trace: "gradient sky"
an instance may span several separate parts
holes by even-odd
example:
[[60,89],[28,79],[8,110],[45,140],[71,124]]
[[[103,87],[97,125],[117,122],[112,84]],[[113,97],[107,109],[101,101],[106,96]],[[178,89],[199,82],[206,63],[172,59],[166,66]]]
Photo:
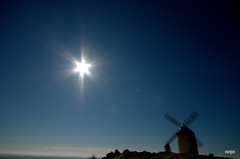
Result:
[[[99,157],[103,156],[108,152],[117,148],[121,151],[125,149],[140,151],[144,150],[157,152],[163,151],[165,142],[177,128],[163,117],[167,112],[182,123],[193,111],[197,111],[200,115],[190,126],[197,136],[205,145],[198,151],[203,154],[211,153],[224,155],[225,150],[235,150],[235,157],[240,151],[240,120],[239,116],[240,94],[240,45],[239,4],[232,1],[152,1],[148,0],[124,1],[107,1],[103,0],[69,1],[60,0],[52,1],[21,1],[1,0],[0,5],[0,73],[0,153],[17,154],[61,155],[88,156],[95,154]],[[82,56],[91,64],[90,74],[80,78],[78,73],[74,73],[75,61],[81,61]],[[177,152],[176,140],[171,145],[173,151]]]

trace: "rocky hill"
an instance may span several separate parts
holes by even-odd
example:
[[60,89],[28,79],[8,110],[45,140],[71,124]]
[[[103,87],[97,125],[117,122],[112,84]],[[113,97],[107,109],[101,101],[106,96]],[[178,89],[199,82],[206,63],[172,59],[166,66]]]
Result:
[[165,152],[153,153],[145,151],[142,152],[130,151],[127,149],[121,153],[117,150],[114,151],[116,152],[111,152],[109,153],[104,157],[101,159],[231,159],[229,158],[219,157],[212,155],[214,154],[204,155],[196,155],[186,154],[172,153],[174,152],[167,153]]

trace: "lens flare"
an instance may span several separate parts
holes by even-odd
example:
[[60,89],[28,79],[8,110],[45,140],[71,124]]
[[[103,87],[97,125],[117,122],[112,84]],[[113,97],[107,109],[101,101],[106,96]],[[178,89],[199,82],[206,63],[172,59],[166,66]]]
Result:
[[89,64],[86,64],[85,61],[80,62],[82,63],[77,63],[75,70],[77,72],[79,72],[82,76],[84,73],[88,73],[89,71]]

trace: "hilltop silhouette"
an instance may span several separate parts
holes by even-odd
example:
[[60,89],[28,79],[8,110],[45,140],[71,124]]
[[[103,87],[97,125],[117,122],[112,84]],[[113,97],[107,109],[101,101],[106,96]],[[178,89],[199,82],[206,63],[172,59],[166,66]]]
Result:
[[183,154],[171,152],[159,152],[159,153],[143,151],[144,152],[130,151],[127,149],[121,153],[117,150],[114,151],[116,152],[111,152],[107,154],[106,155],[106,156],[101,159],[229,159],[231,158],[219,157],[212,155],[214,154],[205,155],[187,154]]

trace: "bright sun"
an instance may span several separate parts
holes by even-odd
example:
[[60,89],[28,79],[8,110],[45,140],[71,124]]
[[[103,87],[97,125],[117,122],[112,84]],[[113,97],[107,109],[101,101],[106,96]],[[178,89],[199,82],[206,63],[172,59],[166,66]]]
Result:
[[89,69],[89,65],[84,62],[86,61],[84,61],[80,63],[77,63],[75,70],[76,72],[80,72],[81,75],[85,74],[83,73],[88,73],[89,72],[88,67]]

